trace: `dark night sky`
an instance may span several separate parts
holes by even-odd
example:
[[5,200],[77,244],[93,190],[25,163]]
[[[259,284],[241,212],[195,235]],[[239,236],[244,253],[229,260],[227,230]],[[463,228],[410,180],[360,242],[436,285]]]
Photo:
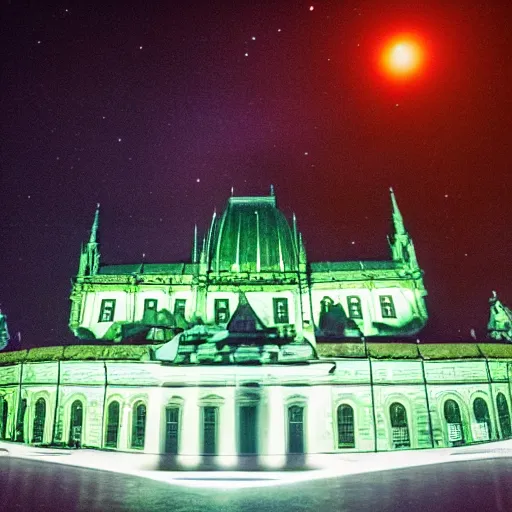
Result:
[[[236,195],[264,195],[274,183],[279,206],[289,216],[295,210],[311,262],[389,258],[386,236],[390,230],[389,186],[393,186],[425,275],[431,320],[420,338],[442,340],[468,338],[471,327],[484,336],[491,292],[494,288],[505,303],[512,305],[510,156],[511,152],[512,10],[505,2],[442,1],[232,2],[38,2],[3,0],[0,30],[2,34],[0,173],[0,305],[8,317],[11,334],[21,330],[23,346],[52,345],[68,337],[70,278],[77,272],[80,243],[87,239],[96,202],[102,203],[101,248],[105,264],[145,261],[179,261],[189,258],[194,221],[205,231],[214,208],[222,210],[233,185]],[[409,82],[397,83],[377,72],[375,57],[385,38],[405,30],[421,34],[429,53],[424,72]]]

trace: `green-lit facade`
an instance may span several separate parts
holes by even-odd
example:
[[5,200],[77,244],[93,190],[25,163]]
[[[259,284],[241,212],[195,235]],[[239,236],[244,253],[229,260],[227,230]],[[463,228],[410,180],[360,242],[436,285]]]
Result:
[[[310,263],[295,218],[289,223],[277,207],[275,197],[231,197],[222,215],[214,217],[201,244],[195,235],[190,263],[102,265],[98,243],[99,213],[97,209],[89,241],[82,249],[78,273],[72,285],[70,327],[79,339],[75,345],[0,353],[0,439],[10,442],[101,448],[131,453],[140,457],[158,456],[162,468],[247,468],[320,467],[325,459],[343,453],[450,447],[511,437],[511,400],[512,346],[504,343],[444,344],[415,343],[416,335],[427,321],[423,276],[394,196],[391,192],[393,227],[389,240],[392,254],[388,261]],[[502,310],[495,307],[498,316],[489,322],[501,333],[504,329]],[[392,341],[409,336],[409,343]]]

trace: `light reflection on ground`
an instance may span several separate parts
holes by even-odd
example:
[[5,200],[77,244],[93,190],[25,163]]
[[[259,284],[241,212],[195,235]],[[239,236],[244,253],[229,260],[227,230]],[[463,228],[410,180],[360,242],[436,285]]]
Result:
[[510,512],[512,508],[512,457],[454,462],[314,480],[294,483],[280,487],[271,486],[263,492],[261,488],[233,489],[227,493],[225,488],[186,488],[128,475],[7,457],[0,457],[0,509],[35,512],[44,511],[61,512],[65,511],[110,512],[120,511],[191,512],[241,512],[282,512],[320,510],[403,512],[428,510],[430,512],[460,510],[467,512],[487,511]]

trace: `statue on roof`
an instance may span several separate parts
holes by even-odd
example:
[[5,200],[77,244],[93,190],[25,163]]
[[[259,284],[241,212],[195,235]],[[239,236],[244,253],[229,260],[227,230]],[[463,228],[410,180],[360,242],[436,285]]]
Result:
[[512,341],[512,311],[499,300],[495,291],[493,291],[492,296],[489,301],[490,305],[490,316],[487,328],[488,330],[488,337],[497,341]]
[[0,350],[1,350],[5,349],[8,343],[10,338],[7,325],[7,317],[6,315],[2,313],[1,308],[0,311]]

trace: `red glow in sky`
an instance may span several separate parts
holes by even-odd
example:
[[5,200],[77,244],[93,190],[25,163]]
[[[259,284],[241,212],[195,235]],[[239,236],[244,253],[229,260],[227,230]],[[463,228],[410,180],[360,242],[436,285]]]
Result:
[[406,79],[411,78],[419,74],[423,67],[425,59],[425,51],[424,47],[418,38],[410,35],[400,35],[392,38],[386,42],[381,52],[380,59],[381,70],[387,75],[397,79]]

